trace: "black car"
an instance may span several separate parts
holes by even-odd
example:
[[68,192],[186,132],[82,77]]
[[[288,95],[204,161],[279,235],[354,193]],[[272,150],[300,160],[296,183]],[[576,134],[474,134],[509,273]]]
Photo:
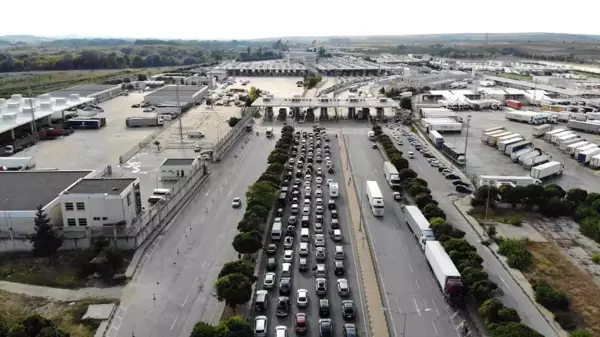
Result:
[[267,260],[266,269],[270,271],[274,271],[276,268],[276,258],[274,257],[269,257]]
[[321,214],[317,214],[315,217],[315,222],[317,223],[321,223],[322,225],[323,221],[323,215]]
[[471,185],[467,183],[466,183],[461,180],[456,180],[451,183],[455,186],[460,186],[458,185],[468,187]]
[[346,323],[348,324],[344,324],[343,329],[343,336],[346,337],[357,337],[358,335],[357,330],[355,325],[351,323]]
[[283,215],[283,208],[278,208],[276,212],[276,217],[282,217]]
[[331,165],[328,169],[328,173],[333,174],[334,172],[334,170],[332,166]]
[[334,229],[338,229],[340,228],[340,224],[338,219],[332,219],[331,222],[331,228]]
[[434,158],[434,157],[431,153],[427,152],[422,153],[423,155],[423,157],[428,158]]
[[336,219],[338,218],[338,214],[336,209],[332,209],[334,210],[331,210],[331,217],[332,219]]
[[275,254],[277,249],[277,245],[275,244],[269,244],[267,247],[266,252],[267,250],[267,254],[271,255]]
[[334,263],[334,271],[335,275],[344,275],[345,268],[344,267],[343,261],[339,261],[337,259]]
[[328,202],[328,209],[332,210],[336,209],[336,205],[334,200],[330,199]]
[[343,318],[346,320],[354,320],[356,316],[356,308],[353,300],[343,300],[341,306]]
[[444,172],[442,171],[448,168],[441,165],[438,167],[438,171],[441,172],[439,173]]
[[282,278],[280,279],[279,288],[279,294],[282,295],[289,295],[291,292],[291,279],[287,277],[286,278]]
[[319,317],[329,317],[330,315],[330,308],[328,299],[324,298],[320,298],[322,299],[319,299]]
[[446,179],[451,180],[458,180],[461,178],[455,174],[449,174],[445,176]]
[[473,193],[473,189],[472,191],[469,187],[461,185],[457,185],[456,187],[455,185],[455,190],[460,193],[471,194]]
[[295,226],[291,225],[288,225],[286,231],[286,235],[289,236],[295,236]]
[[333,325],[331,319],[327,318],[323,319],[319,319],[319,336],[322,337],[330,337],[334,336],[333,331]]
[[276,311],[276,315],[279,317],[283,317],[287,316],[289,312],[290,304],[289,297],[286,297],[282,296],[278,298],[277,302]]

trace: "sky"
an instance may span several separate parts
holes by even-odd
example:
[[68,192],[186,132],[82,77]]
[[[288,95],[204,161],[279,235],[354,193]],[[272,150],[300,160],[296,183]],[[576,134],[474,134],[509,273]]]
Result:
[[600,34],[600,25],[596,24],[596,17],[600,9],[600,1],[594,0],[546,1],[536,0],[510,0],[492,1],[470,0],[435,0],[421,1],[381,0],[374,3],[363,0],[308,0],[291,2],[272,0],[229,0],[223,1],[201,0],[172,0],[168,1],[108,0],[87,2],[78,0],[30,0],[25,3],[9,2],[16,7],[14,11],[7,5],[0,21],[0,35],[31,35],[53,37],[75,36],[82,37],[158,38],[163,39],[246,39],[298,36],[392,35],[463,33],[502,33],[539,32],[585,34]]

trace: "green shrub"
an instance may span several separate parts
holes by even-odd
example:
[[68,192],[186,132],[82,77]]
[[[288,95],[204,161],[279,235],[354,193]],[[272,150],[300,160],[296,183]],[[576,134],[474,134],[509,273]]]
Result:
[[592,256],[592,261],[597,264],[600,264],[600,253],[593,253]]
[[532,256],[530,252],[526,249],[524,241],[519,239],[514,239],[506,238],[499,243],[499,253],[507,258],[507,262],[510,267],[521,270],[525,270],[531,265],[532,261]]
[[577,324],[575,319],[571,312],[558,312],[556,314],[555,312],[554,320],[566,331],[572,331],[576,329],[577,328]]
[[514,226],[520,227],[521,226],[522,226],[523,221],[521,217],[517,216],[513,216],[509,218],[508,219],[508,223]]
[[536,301],[549,310],[553,312],[564,311],[569,310],[569,299],[566,293],[559,290],[554,289],[551,284],[543,280],[537,280],[532,282],[532,286],[535,293],[535,297]]
[[569,335],[569,337],[592,337],[592,335],[589,331],[581,329],[579,329],[572,331]]

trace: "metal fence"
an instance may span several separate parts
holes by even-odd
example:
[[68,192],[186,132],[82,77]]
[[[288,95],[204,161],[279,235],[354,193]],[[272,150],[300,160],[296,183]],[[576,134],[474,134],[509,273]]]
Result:
[[245,129],[246,125],[251,122],[254,114],[257,108],[249,107],[241,107],[241,119],[229,132],[214,145],[213,156],[213,160],[217,162],[221,161],[225,156],[233,147],[241,137],[241,135],[247,132]]
[[126,162],[130,159],[140,151],[147,146],[152,143],[153,140],[157,137],[163,132],[168,129],[172,122],[165,122],[164,127],[160,127],[147,137],[120,156],[119,157],[119,164],[122,164]]

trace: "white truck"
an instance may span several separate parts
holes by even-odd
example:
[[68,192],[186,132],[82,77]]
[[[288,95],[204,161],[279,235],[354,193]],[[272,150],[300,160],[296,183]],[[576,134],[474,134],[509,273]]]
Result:
[[532,111],[506,111],[505,118],[512,121],[522,122],[532,124],[540,124],[547,119],[544,116],[540,115],[540,113]]
[[497,145],[498,150],[504,153],[504,150],[505,152],[507,146],[513,144],[520,142],[524,139],[522,136],[518,135],[518,136],[513,137],[505,140],[499,141]]
[[578,143],[582,141],[583,139],[580,137],[576,135],[576,137],[574,137],[560,141],[559,145],[559,149],[562,151],[565,151],[569,145]]
[[549,131],[544,134],[544,140],[547,141],[551,141],[552,136],[555,134],[561,133],[566,131],[568,130],[562,129],[556,129]]
[[523,156],[533,151],[535,151],[535,148],[531,147],[526,147],[526,148],[519,150],[515,152],[511,153],[510,157],[514,162],[518,162],[519,157]]
[[600,154],[600,147],[597,147],[586,151],[580,152],[576,158],[579,163],[584,164],[588,164],[591,160],[591,158],[598,154]]
[[551,161],[552,157],[550,155],[546,154],[542,154],[542,155],[534,157],[532,157],[524,161],[523,166],[523,167],[527,169],[531,169],[532,167],[540,165],[545,163]]
[[569,135],[573,133],[572,131],[563,131],[563,132],[555,134],[552,135],[550,141],[551,143],[556,144],[558,139],[564,136]]
[[484,186],[495,186],[499,183],[510,183],[516,186],[526,186],[534,184],[535,185],[539,185],[542,183],[541,180],[533,178],[529,176],[502,176],[484,175],[480,175],[477,179],[477,187]]
[[398,171],[394,165],[391,162],[387,161],[384,164],[383,170],[386,180],[392,189],[396,189],[400,187],[400,179]]
[[339,195],[339,186],[337,182],[330,182],[328,186],[329,193],[329,197],[334,198],[338,197]]
[[522,156],[518,158],[518,162],[521,166],[522,165],[531,158],[536,157],[542,154],[541,151],[537,150],[536,150]]
[[543,136],[546,132],[548,132],[552,130],[552,125],[548,124],[542,124],[544,125],[540,125],[533,128],[532,133],[533,136],[538,138]]
[[430,228],[430,224],[422,213],[417,206],[408,205],[404,206],[405,216],[409,228],[417,240],[422,250],[425,250],[426,241],[435,240],[434,231]]
[[568,144],[564,151],[564,152],[570,155],[572,155],[575,151],[575,150],[579,148],[587,145],[591,143],[588,142],[583,140],[580,140],[580,141],[573,144]]
[[492,135],[490,135],[488,139],[487,144],[491,146],[496,146],[498,139],[499,139],[506,136],[515,135],[515,133],[508,131],[506,131],[504,132]]
[[580,153],[588,150],[597,148],[599,146],[596,144],[590,143],[590,144],[580,147],[574,150],[573,155],[574,158],[577,159]]
[[481,142],[487,144],[489,140],[489,138],[493,136],[499,134],[504,133],[506,132],[506,128],[504,128],[497,130],[493,130],[486,132],[482,133],[481,138]]
[[155,116],[141,117],[127,117],[126,120],[126,126],[129,127],[149,127],[162,126],[164,125],[164,121],[163,117],[158,115],[153,115]]
[[383,216],[385,208],[384,203],[383,196],[380,190],[376,181],[366,181],[366,192],[371,209],[374,216]]
[[569,134],[558,137],[554,143],[555,145],[560,146],[564,141],[572,139],[581,138],[579,135],[571,133],[572,134]]
[[546,163],[532,167],[529,175],[533,178],[542,180],[543,179],[554,176],[562,175],[564,169],[564,165],[559,162],[555,161],[551,161]]
[[426,241],[425,254],[427,261],[431,268],[437,281],[439,286],[442,291],[444,299],[452,306],[457,307],[461,307],[464,302],[464,287],[462,282],[460,273],[449,256],[445,251],[443,247],[439,241]]
[[600,168],[600,154],[596,154],[598,155],[594,155],[590,160],[589,164],[590,168],[591,168],[595,169]]
[[0,170],[4,171],[25,170],[30,169],[35,167],[36,165],[34,157],[0,157]]

